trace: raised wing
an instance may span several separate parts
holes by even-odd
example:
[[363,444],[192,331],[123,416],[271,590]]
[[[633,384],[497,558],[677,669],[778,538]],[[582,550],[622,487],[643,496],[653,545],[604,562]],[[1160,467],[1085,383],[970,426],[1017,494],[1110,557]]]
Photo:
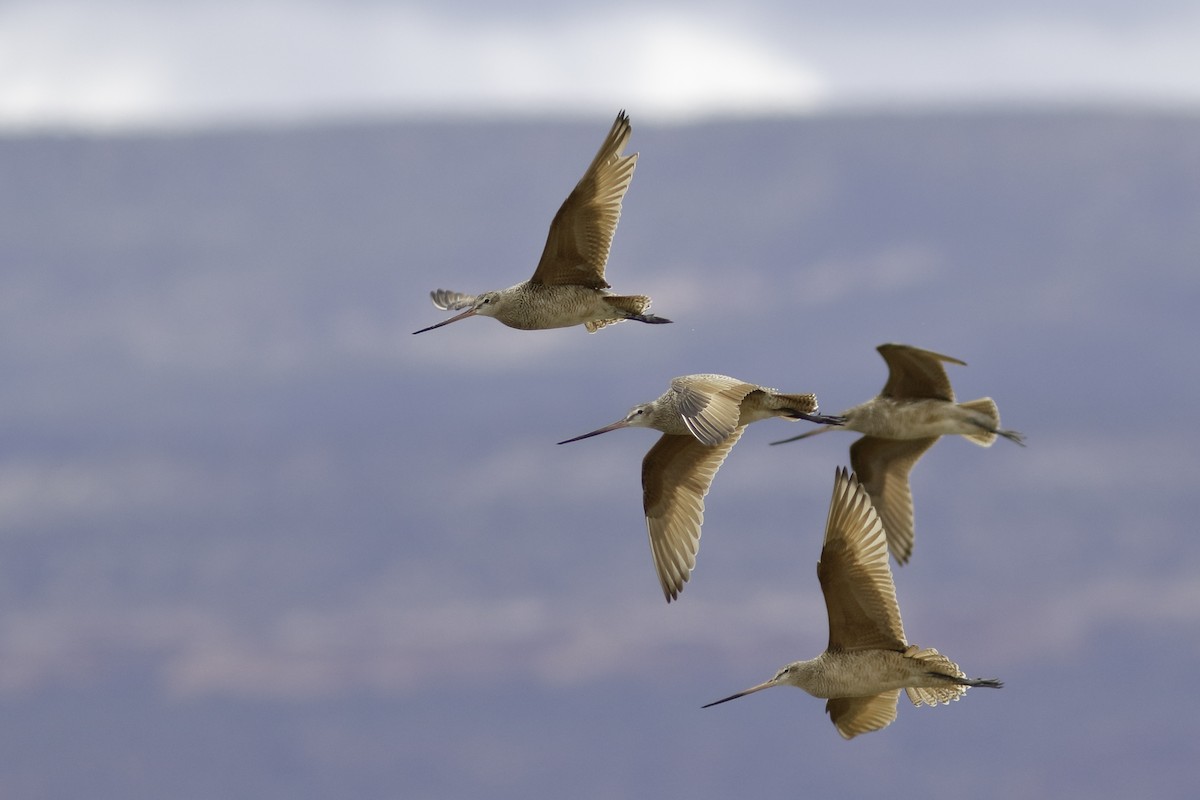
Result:
[[437,289],[430,293],[433,304],[438,308],[444,310],[458,310],[470,307],[475,304],[476,296],[466,294],[443,289]]
[[711,374],[699,374],[674,378],[670,386],[676,397],[677,409],[689,431],[700,441],[708,445],[714,445],[724,440],[738,428],[742,402],[746,395],[761,388],[726,376]]
[[894,721],[897,715],[897,706],[900,689],[887,691],[873,696],[828,699],[826,706],[826,710],[841,736],[848,740],[860,734],[882,729]]
[[621,156],[621,152],[631,135],[631,128],[627,114],[621,111],[597,154],[579,182],[561,206],[551,223],[544,251],[530,282],[548,285],[581,285],[596,289],[608,289],[604,274],[612,240],[619,220],[623,198],[630,185],[638,155]]
[[850,446],[851,465],[859,480],[868,493],[885,530],[889,551],[898,564],[906,564],[912,553],[914,541],[914,515],[909,474],[917,461],[940,437],[905,440],[885,439],[864,435]]
[[900,398],[927,398],[954,401],[954,393],[942,362],[966,366],[965,362],[955,358],[903,344],[882,344],[877,349],[889,367],[889,377],[881,393],[882,396]]
[[890,649],[902,652],[907,648],[888,560],[887,541],[882,524],[865,489],[854,476],[839,468],[836,473],[823,546],[817,571],[827,607],[829,626],[828,650]]
[[653,559],[663,592],[669,602],[677,598],[694,569],[703,520],[704,500],[717,471],[734,445],[740,438],[744,428],[736,428],[732,434],[714,446],[705,445],[691,436],[664,434],[645,456],[642,467],[643,502]]

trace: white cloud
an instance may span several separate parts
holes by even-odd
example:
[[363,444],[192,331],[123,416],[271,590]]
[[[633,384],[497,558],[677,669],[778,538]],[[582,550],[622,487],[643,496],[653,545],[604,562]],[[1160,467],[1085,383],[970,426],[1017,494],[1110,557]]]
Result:
[[969,19],[944,27],[899,28],[882,25],[858,31],[853,37],[838,31],[820,31],[799,40],[811,60],[830,76],[829,92],[842,102],[966,101],[1009,100],[1125,101],[1134,100],[1196,103],[1200,96],[1200,16],[1196,11],[1178,17],[1169,15],[1134,26],[1101,17],[1049,18],[1033,13],[1021,18],[999,20]]
[[153,3],[129,0],[98,4],[71,0],[0,4],[0,126],[189,124],[353,114],[542,112],[585,113],[625,106],[645,120],[667,120],[714,114],[796,112],[827,104],[1034,99],[1199,101],[1200,21],[1194,9],[1160,9],[1133,23],[1124,16],[1024,9],[1005,15],[924,16],[907,22],[886,14],[827,13],[821,9],[755,8],[740,11],[587,5],[549,16],[517,10],[510,17],[457,8],[381,3],[282,2]]
[[707,114],[794,112],[829,103],[964,101],[995,99],[1136,99],[1196,103],[1200,94],[1200,21],[1194,8],[1153,8],[1135,19],[1112,10],[1018,8],[1006,13],[895,15],[767,6],[738,10],[583,5],[549,16],[520,8],[505,16],[470,9],[379,3],[282,2],[155,3],[127,0],[99,4],[70,0],[0,4],[0,126],[186,124],[366,113],[423,112],[478,113],[513,112],[593,113],[596,108],[630,107],[643,119],[675,119]]
[[105,125],[247,119],[362,112],[550,110],[578,112],[623,106],[636,107],[641,117],[676,117],[715,111],[797,110],[808,107],[821,95],[820,81],[795,54],[766,45],[751,32],[715,17],[643,13],[627,18],[597,8],[560,21],[500,23],[457,18],[412,7],[371,4],[342,7],[326,3],[160,4],[122,2],[99,5],[68,1],[0,6],[0,125],[32,125],[50,123]]

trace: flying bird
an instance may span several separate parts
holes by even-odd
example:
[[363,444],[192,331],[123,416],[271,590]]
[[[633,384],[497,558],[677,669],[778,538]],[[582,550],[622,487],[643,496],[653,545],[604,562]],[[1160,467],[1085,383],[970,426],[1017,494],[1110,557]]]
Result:
[[704,500],[717,471],[749,423],[772,417],[832,424],[830,418],[817,414],[818,402],[814,394],[787,394],[722,375],[697,374],[673,378],[669,390],[655,400],[633,407],[623,419],[593,431],[558,443],[569,443],[625,427],[650,427],[664,434],[644,457],[642,468],[643,502],[653,559],[661,586],[668,603],[677,598],[694,569],[703,519]]
[[[1000,429],[1000,416],[995,402],[989,397],[958,404],[942,362],[966,366],[965,361],[912,346],[892,343],[880,345],[877,349],[889,367],[889,378],[878,397],[840,413],[844,429],[865,434],[850,446],[850,465],[867,490],[883,522],[892,556],[902,565],[910,559],[914,541],[914,515],[909,475],[917,460],[943,435],[960,434],[979,446],[990,447],[1000,435],[1024,447],[1023,436],[1016,431]],[[829,430],[822,428],[771,444],[783,444]]]
[[630,320],[653,324],[668,323],[672,321],[648,313],[652,299],[644,295],[615,295],[608,292],[610,285],[605,278],[605,267],[620,215],[623,198],[630,185],[638,155],[621,155],[632,131],[627,114],[622,110],[587,171],[556,213],[540,260],[531,279],[502,290],[471,295],[440,289],[430,292],[434,305],[443,310],[465,310],[449,319],[414,332],[421,333],[473,316],[491,316],[510,328],[531,330],[567,327],[583,324],[590,334],[609,324]]
[[883,728],[895,720],[900,690],[904,690],[914,706],[945,704],[962,696],[969,687],[1001,688],[999,680],[967,678],[957,665],[934,649],[907,644],[888,561],[887,538],[867,492],[854,476],[841,467],[836,472],[823,545],[817,571],[828,612],[829,638],[826,650],[814,659],[793,662],[781,668],[771,680],[702,707],[709,707],[779,685],[797,686],[815,697],[827,699],[826,710],[841,736],[846,739]]

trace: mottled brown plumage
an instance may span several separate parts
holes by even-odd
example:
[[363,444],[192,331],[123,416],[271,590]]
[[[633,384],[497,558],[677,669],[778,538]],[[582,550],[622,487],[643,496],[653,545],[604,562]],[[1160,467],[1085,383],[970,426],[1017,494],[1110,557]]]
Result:
[[648,313],[652,299],[643,295],[618,296],[610,293],[605,271],[611,244],[620,216],[623,198],[630,185],[638,155],[621,155],[632,131],[627,115],[621,110],[602,146],[577,185],[560,207],[551,224],[541,258],[531,279],[503,290],[485,292],[476,296],[440,289],[430,293],[436,307],[446,310],[466,309],[463,313],[413,333],[425,332],[471,316],[491,316],[507,326],[523,330],[544,329],[584,325],[589,332],[629,319],[656,324],[671,321]]
[[817,398],[811,394],[787,394],[722,375],[698,374],[674,378],[668,391],[654,401],[636,406],[620,421],[558,444],[575,441],[624,427],[650,427],[664,434],[645,456],[642,467],[643,503],[656,571],[668,602],[678,597],[694,568],[703,519],[704,501],[716,473],[747,424],[773,416],[827,423],[831,420],[817,414]]
[[960,697],[972,686],[999,688],[1002,684],[994,679],[968,679],[955,663],[931,648],[923,649],[907,644],[889,564],[887,538],[867,492],[855,477],[841,468],[837,469],[817,573],[827,607],[829,638],[826,650],[815,659],[794,662],[783,667],[771,680],[709,704],[705,708],[779,685],[798,686],[814,696],[827,699],[826,709],[840,734],[846,739],[885,727],[895,719],[898,696],[903,688],[913,705],[947,703]]
[[[943,363],[966,365],[959,359],[903,344],[883,344],[877,348],[889,367],[889,377],[879,396],[841,413],[845,429],[865,434],[850,446],[851,467],[867,489],[885,527],[891,554],[900,565],[909,561],[914,543],[914,515],[909,476],[917,460],[943,435],[957,434],[980,446],[989,447],[999,435],[1023,445],[1023,436],[1015,431],[999,429],[1000,417],[994,401],[989,397],[958,404]],[[773,443],[781,444],[824,432],[825,428]]]

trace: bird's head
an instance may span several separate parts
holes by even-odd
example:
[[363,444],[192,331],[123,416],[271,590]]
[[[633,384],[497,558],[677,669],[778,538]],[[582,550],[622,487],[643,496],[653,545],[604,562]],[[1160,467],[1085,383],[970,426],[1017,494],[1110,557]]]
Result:
[[496,291],[489,291],[483,293],[477,297],[475,302],[470,311],[471,315],[476,315],[494,317],[498,314],[502,304],[502,297],[500,292]]
[[654,402],[636,405],[632,408],[624,418],[615,422],[590,432],[565,440],[558,442],[558,444],[563,444],[581,440],[622,428],[629,427],[652,427]]
[[415,331],[414,335],[432,330],[469,317],[478,315],[495,317],[499,312],[502,299],[501,293],[496,291],[489,291],[477,296],[473,304],[464,311],[450,318],[431,326]]
[[779,685],[798,685],[799,675],[799,665],[803,662],[794,662],[781,668],[774,677],[767,681],[732,695],[705,705],[703,709],[749,695]]

